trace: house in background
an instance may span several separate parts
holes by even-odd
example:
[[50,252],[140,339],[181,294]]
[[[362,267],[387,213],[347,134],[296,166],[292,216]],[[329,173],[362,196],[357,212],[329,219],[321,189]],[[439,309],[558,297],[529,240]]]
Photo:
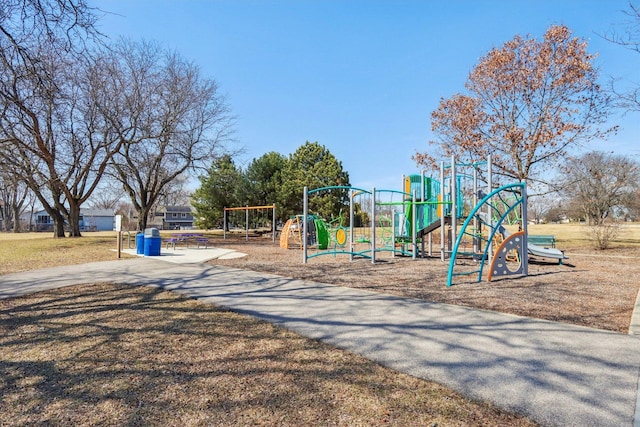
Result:
[[53,231],[53,222],[51,218],[47,212],[43,210],[34,213],[33,217],[35,220],[32,229],[35,231]]
[[194,217],[190,206],[168,206],[164,207],[157,208],[153,224],[158,228],[166,230],[189,230],[194,228]]
[[111,231],[115,229],[115,214],[113,210],[99,209],[80,209],[80,224],[81,230],[88,231]]
[[[81,207],[79,223],[81,231],[110,231],[114,230],[115,224],[115,215],[112,210],[98,209],[82,209]],[[53,221],[46,211],[43,210],[35,212],[33,216],[35,220],[32,228],[36,231],[53,231]]]

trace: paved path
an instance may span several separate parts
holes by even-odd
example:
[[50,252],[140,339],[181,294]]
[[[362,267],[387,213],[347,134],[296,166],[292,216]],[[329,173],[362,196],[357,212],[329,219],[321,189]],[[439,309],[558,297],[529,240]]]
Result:
[[545,426],[633,426],[636,407],[640,360],[640,338],[582,327],[416,300],[251,272],[200,264],[176,264],[148,258],[140,258],[55,268],[0,276],[0,299],[67,285],[99,281],[158,286],[267,320],[309,337],[321,340],[362,355],[392,368],[446,385],[470,397],[489,401],[505,409],[525,414]]

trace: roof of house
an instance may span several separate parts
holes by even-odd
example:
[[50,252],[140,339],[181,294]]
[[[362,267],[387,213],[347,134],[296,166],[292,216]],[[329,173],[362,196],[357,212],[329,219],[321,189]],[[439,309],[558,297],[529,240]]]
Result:
[[104,217],[112,217],[115,215],[113,210],[107,209],[85,209],[81,208],[80,211],[83,216]]
[[[80,211],[81,215],[85,216],[102,217],[111,217],[115,216],[114,211],[109,209],[89,209],[81,208]],[[45,210],[41,210],[34,212],[34,216],[47,215],[49,214]]]
[[158,210],[170,213],[176,212],[179,213],[191,213],[192,209],[191,206],[166,206],[161,208]]

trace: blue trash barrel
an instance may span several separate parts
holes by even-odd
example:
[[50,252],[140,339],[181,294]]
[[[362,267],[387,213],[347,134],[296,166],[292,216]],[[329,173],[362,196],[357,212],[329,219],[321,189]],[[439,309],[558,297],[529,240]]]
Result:
[[144,254],[144,234],[139,232],[136,236],[136,254],[140,254],[138,255]]
[[154,228],[146,228],[144,234],[144,256],[161,256],[161,238],[158,229]]

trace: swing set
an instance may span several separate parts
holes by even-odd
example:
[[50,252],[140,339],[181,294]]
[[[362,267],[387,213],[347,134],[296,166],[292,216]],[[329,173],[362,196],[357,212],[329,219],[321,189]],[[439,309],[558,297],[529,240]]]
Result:
[[[273,242],[275,243],[276,227],[276,204],[271,205],[259,206],[230,207],[224,207],[223,224],[223,239],[227,239],[227,229],[230,224],[229,219],[229,215],[234,216],[234,220],[233,225],[237,227],[241,225],[245,232],[245,240],[248,241],[250,236],[250,229],[254,231],[253,235],[257,234],[260,235],[262,230],[267,230],[271,233]],[[244,211],[244,216],[234,215],[234,213]],[[254,214],[251,217],[250,212]]]

